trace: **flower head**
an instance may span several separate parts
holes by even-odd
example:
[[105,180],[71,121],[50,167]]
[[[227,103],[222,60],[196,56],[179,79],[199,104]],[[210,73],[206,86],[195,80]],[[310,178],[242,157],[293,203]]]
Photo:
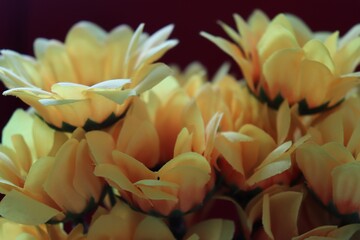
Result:
[[359,170],[359,157],[360,150],[359,146],[360,132],[360,125],[358,119],[360,115],[360,103],[358,97],[353,97],[348,99],[339,107],[326,114],[323,114],[313,121],[312,125],[308,131],[311,136],[310,141],[299,148],[296,152],[296,161],[306,180],[309,187],[321,201],[324,205],[330,207],[335,214],[359,216],[360,210],[360,206],[359,202],[360,196],[357,179],[360,177]]
[[290,105],[299,104],[299,112],[304,113],[313,113],[335,105],[340,102],[351,88],[358,84],[359,74],[353,73],[360,60],[360,37],[353,33],[358,29],[351,30],[344,37],[339,39],[338,32],[326,36],[324,40],[317,39],[302,21],[293,16],[280,14],[270,21],[263,13],[255,11],[247,23],[240,16],[235,15],[237,31],[224,24],[221,25],[235,43],[206,33],[201,34],[214,43],[234,59],[240,67],[249,88],[260,100],[268,103],[271,107],[278,108],[285,98]]
[[132,97],[142,93],[155,85],[170,74],[170,69],[162,63],[153,64],[168,50],[177,44],[177,40],[166,40],[173,29],[172,25],[167,26],[150,36],[143,32],[144,24],[140,25],[135,31],[126,25],[122,25],[107,33],[95,24],[88,22],[80,22],[72,27],[66,37],[64,44],[55,40],[37,39],[34,44],[36,59],[8,50],[3,50],[0,62],[0,78],[9,90],[5,91],[4,94],[17,96],[23,101],[34,108],[45,121],[56,128],[72,131],[77,127],[82,127],[88,130],[100,128],[114,123],[127,109]]
[[[123,121],[113,127],[109,133],[98,131],[92,131],[86,134],[86,137],[96,164],[95,175],[105,178],[109,184],[118,190],[122,198],[129,202],[132,206],[145,212],[152,212],[167,216],[177,209],[185,213],[191,210],[201,203],[214,185],[214,173],[211,166],[212,155],[216,130],[221,116],[216,114],[208,126],[204,125],[201,115],[196,106],[183,92],[175,91],[165,104],[156,111],[156,117],[152,118],[149,115],[149,110],[143,101],[135,101]],[[184,118],[180,118],[172,111],[183,111]]]
[[[176,231],[173,232],[169,223],[164,219],[143,214],[135,211],[123,202],[120,201],[110,210],[100,208],[98,211],[97,217],[90,226],[87,239],[92,240],[102,239],[106,240],[115,239],[128,239],[132,240],[151,239],[159,239],[172,240],[179,239],[180,237],[176,235]],[[234,229],[234,225],[231,221],[219,219],[210,219],[190,226],[186,226],[183,234],[186,235],[180,238],[185,240],[202,239],[219,239],[228,240],[232,239]]]
[[266,121],[258,121],[259,125],[251,124],[245,124],[237,131],[228,131],[220,132],[216,139],[215,147],[221,155],[217,165],[228,184],[233,185],[242,190],[246,191],[256,189],[257,187],[266,188],[275,183],[289,184],[298,174],[295,165],[293,164],[294,150],[308,138],[307,136],[300,137],[295,134],[299,130],[300,126],[293,119],[297,117],[292,112],[285,102],[278,111],[269,110],[267,106],[263,106],[263,113],[258,115]]
[[[103,181],[93,175],[94,166],[89,154],[87,144],[83,138],[84,132],[79,129],[70,136],[64,133],[53,130],[37,117],[18,110],[5,128],[3,140],[0,150],[0,163],[1,167],[0,174],[0,192],[5,195],[0,204],[0,212],[2,216],[15,222],[26,224],[41,224],[51,220],[57,221],[70,220],[71,216],[80,214],[95,205],[99,201],[102,190]],[[20,134],[17,125],[27,120],[26,130]]]

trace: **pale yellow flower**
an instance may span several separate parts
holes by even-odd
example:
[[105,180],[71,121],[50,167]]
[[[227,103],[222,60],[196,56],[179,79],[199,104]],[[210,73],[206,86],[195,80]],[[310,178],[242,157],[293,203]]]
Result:
[[151,118],[148,112],[147,105],[142,101],[135,101],[123,121],[115,125],[109,133],[98,131],[92,131],[86,134],[86,137],[96,164],[95,175],[105,178],[109,184],[118,190],[122,198],[134,207],[146,212],[156,212],[162,215],[168,215],[175,210],[183,212],[188,212],[201,203],[214,185],[215,175],[209,162],[214,158],[213,151],[215,136],[221,115],[215,115],[211,122],[205,126],[200,113],[194,103],[190,101],[187,95],[181,91],[176,91],[169,99],[165,106],[161,106],[157,111],[156,118]]
[[317,228],[319,227],[339,224],[339,220],[331,216],[318,201],[314,200],[313,195],[309,193],[304,185],[296,185],[292,187],[274,185],[256,196],[248,203],[245,209],[246,215],[251,227],[252,231],[251,239],[256,239],[263,240],[268,239],[285,240],[295,238],[299,235]]
[[[0,214],[7,219],[24,224],[43,224],[51,219],[55,221],[70,220],[65,215],[69,214],[75,215],[80,214],[89,207],[94,207],[99,200],[102,191],[103,181],[93,175],[94,167],[90,157],[87,145],[83,138],[84,132],[79,129],[70,136],[52,129],[37,117],[18,110],[5,128],[2,143],[0,147],[0,192],[5,195],[0,204]],[[18,128],[25,120],[26,126]]]
[[151,216],[147,216],[133,210],[123,202],[119,201],[110,211],[103,209],[101,214],[95,214],[97,217],[92,223],[89,228],[87,239],[92,240],[96,240],[100,239],[105,240],[117,239],[121,240],[152,239],[158,239],[171,240],[175,239],[173,235],[163,220]]
[[[246,191],[256,189],[257,187],[266,188],[275,183],[288,184],[299,175],[296,167],[293,162],[294,150],[306,140],[308,136],[302,136],[300,128],[294,119],[290,109],[285,102],[278,111],[271,110],[266,107],[260,116],[264,117],[259,126],[252,124],[245,124],[237,131],[228,131],[220,132],[216,139],[215,146],[221,155],[217,167],[228,184],[233,185],[242,190]],[[294,133],[300,131],[298,135]]]
[[[181,73],[179,69],[174,76],[175,81],[171,84],[170,79],[167,79],[168,85],[163,87],[161,90],[156,87],[154,88],[155,92],[162,93],[166,91],[165,89],[173,89],[182,88],[192,100],[194,99],[201,113],[205,123],[209,122],[213,115],[219,112],[223,114],[223,116],[219,126],[222,131],[236,131],[243,125],[247,123],[255,123],[257,124],[260,119],[259,112],[260,105],[257,100],[248,90],[243,81],[237,81],[234,76],[229,74],[229,64],[225,63],[221,66],[212,78],[208,78],[206,69],[201,65],[196,62],[191,64]],[[158,94],[160,98],[165,98],[160,94]]]
[[[105,209],[99,209],[96,218],[90,226],[87,239],[92,240],[96,240],[100,239],[105,240],[115,239],[134,240],[151,239],[174,240],[180,238],[175,238],[168,225],[169,223],[164,219],[143,214],[135,211],[124,203],[120,201],[109,211]],[[234,223],[228,220],[216,219],[208,219],[210,220],[203,221],[194,225],[185,227],[185,236],[180,239],[189,240],[231,240],[234,233]]]
[[360,60],[360,37],[357,36],[358,28],[351,30],[343,37],[339,39],[337,31],[322,41],[316,38],[302,21],[293,16],[280,14],[270,21],[262,12],[256,11],[251,16],[247,24],[240,16],[235,15],[237,31],[222,23],[224,29],[235,43],[206,33],[201,33],[234,59],[240,67],[249,88],[261,101],[265,101],[272,107],[277,108],[285,98],[291,106],[299,102],[299,112],[304,113],[313,113],[335,105],[341,101],[349,90],[359,82],[359,73],[353,73]]
[[177,40],[167,40],[173,28],[172,24],[163,28],[151,36],[143,32],[144,25],[142,23],[134,32],[128,25],[121,25],[107,33],[95,24],[87,22],[80,22],[72,27],[66,37],[64,44],[55,40],[37,39],[34,44],[34,48],[36,59],[8,50],[3,50],[0,62],[0,78],[9,90],[3,94],[16,96],[29,105],[33,107],[44,120],[55,127],[70,131],[80,126],[87,130],[96,129],[107,126],[115,122],[126,110],[131,101],[132,97],[142,93],[155,85],[170,74],[170,69],[162,63],[153,64],[168,50],[177,44]]
[[359,145],[360,133],[360,124],[358,120],[360,115],[360,102],[358,97],[348,98],[339,108],[320,116],[313,122],[311,127],[308,132],[312,136],[310,141],[299,148],[296,153],[296,161],[304,176],[309,186],[323,204],[331,208],[335,207],[334,211],[339,214],[345,215],[354,214],[358,216],[360,212],[360,194],[357,180],[360,176],[359,172],[360,166],[359,158],[360,149]]

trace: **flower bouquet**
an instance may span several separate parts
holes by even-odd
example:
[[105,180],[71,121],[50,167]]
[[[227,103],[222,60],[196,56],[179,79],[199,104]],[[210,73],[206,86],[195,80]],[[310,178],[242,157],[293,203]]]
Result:
[[109,239],[196,239],[213,240],[240,239],[360,239],[360,100],[358,89],[360,74],[356,69],[360,60],[360,26],[356,26],[340,38],[339,33],[314,32],[297,17],[289,14],[280,14],[272,19],[256,9],[246,22],[240,15],[234,15],[236,29],[220,21],[221,26],[231,40],[201,32],[202,36],[211,41],[232,58],[241,70],[244,80],[239,80],[230,74],[228,64],[223,64],[213,78],[209,78],[204,67],[197,63],[191,63],[184,71],[157,61],[177,44],[178,40],[168,39],[174,27],[170,24],[151,35],[144,32],[144,24],[134,30],[123,24],[108,32],[91,22],[81,22],[73,26],[63,42],[39,38],[34,43],[34,57],[23,55],[10,50],[2,50],[0,61],[0,79],[8,89],[3,94],[17,97],[30,106],[28,110],[17,109],[3,130],[0,157],[0,239],[104,240]]

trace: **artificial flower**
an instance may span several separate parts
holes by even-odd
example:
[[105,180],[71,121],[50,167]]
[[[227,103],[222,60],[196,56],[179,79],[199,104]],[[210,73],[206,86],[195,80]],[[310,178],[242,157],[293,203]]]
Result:
[[231,221],[219,219],[210,219],[188,227],[183,228],[184,232],[179,233],[184,236],[178,236],[176,231],[172,229],[169,222],[164,219],[143,214],[135,211],[119,200],[114,207],[109,211],[105,209],[99,209],[96,219],[92,223],[89,228],[87,239],[92,240],[104,239],[102,240],[113,239],[135,240],[140,239],[156,239],[173,240],[177,239],[192,240],[204,239],[209,240],[228,240],[232,239],[234,229],[234,225]]
[[308,131],[311,136],[310,141],[299,148],[296,153],[296,161],[304,176],[310,189],[316,194],[323,204],[334,209],[336,214],[351,215],[359,216],[360,210],[359,200],[360,198],[356,179],[360,177],[358,170],[360,166],[359,159],[359,153],[360,125],[357,120],[360,115],[360,102],[358,97],[354,96],[346,100],[341,106],[326,114],[321,115],[313,121]]
[[309,192],[303,184],[290,187],[282,185],[275,185],[267,189],[263,192],[253,198],[247,205],[245,209],[246,214],[252,233],[251,239],[292,239],[306,232],[310,232],[315,229],[335,224],[339,224],[339,220],[326,211],[323,207]]
[[237,131],[228,131],[220,132],[216,139],[215,146],[221,155],[217,167],[228,184],[244,191],[254,190],[259,187],[266,188],[275,183],[291,184],[289,183],[299,175],[297,169],[293,162],[293,151],[309,137],[300,134],[298,138],[295,133],[299,130],[300,131],[296,121],[292,121],[292,114],[290,109],[285,102],[278,111],[274,111],[264,107],[266,122],[272,122],[271,119],[275,120],[275,127],[271,124],[267,124],[262,127],[259,127],[253,124],[245,124]]
[[[59,210],[56,205],[44,191],[42,185],[45,178],[46,172],[43,171],[44,167],[39,159],[54,156],[54,153],[65,140],[67,137],[62,133],[57,133],[35,116],[27,113],[22,110],[17,110],[12,117],[4,129],[2,137],[2,144],[0,148],[0,160],[1,170],[0,177],[1,179],[0,192],[6,196],[0,203],[0,211],[2,216],[19,223],[30,224],[40,224],[45,222],[54,217],[59,219],[64,217]],[[7,203],[13,203],[12,199],[15,198],[20,205],[16,208],[5,205],[7,197],[11,199]],[[24,120],[28,124],[23,124]]]
[[[153,97],[146,102],[150,114],[158,133],[160,144],[160,162],[163,163],[182,152],[187,152],[192,151],[200,154],[210,161],[218,156],[214,152],[214,146],[215,136],[218,130],[223,114],[219,112],[212,111],[212,116],[205,116],[202,111],[196,100],[190,97],[177,83],[175,79],[167,79],[154,88],[151,91]],[[170,87],[170,91],[164,93],[160,91],[166,87]]]
[[9,90],[3,94],[16,96],[29,105],[33,107],[44,120],[56,128],[71,131],[78,127],[82,127],[88,130],[101,128],[112,124],[126,111],[133,97],[151,88],[171,73],[170,69],[162,63],[153,64],[168,50],[177,44],[177,40],[167,40],[173,28],[172,24],[149,36],[143,32],[144,25],[142,23],[134,32],[128,25],[120,25],[108,33],[98,26],[89,22],[80,22],[72,27],[67,35],[64,43],[55,40],[37,39],[34,44],[35,58],[17,53],[9,50],[3,50],[0,62],[0,78]]
[[[208,78],[206,69],[196,62],[191,64],[182,72],[177,71],[173,78],[176,80],[177,85],[173,83],[170,88],[170,79],[167,79],[151,90],[160,93],[162,93],[171,88],[180,88],[184,89],[188,96],[194,99],[201,113],[205,123],[209,122],[213,115],[220,111],[223,115],[219,128],[223,131],[237,131],[243,125],[247,123],[256,123],[260,120],[259,113],[261,107],[258,101],[248,90],[243,81],[237,81],[234,76],[233,76],[228,73],[230,65],[226,63],[221,66],[212,78]],[[159,86],[164,85],[165,81],[169,83],[165,86],[163,86],[160,91]],[[160,98],[164,98],[163,94],[158,94]]]
[[[215,177],[210,163],[213,158],[213,148],[220,115],[215,115],[213,120],[205,127],[200,113],[193,102],[185,101],[186,106],[177,105],[178,109],[173,104],[184,104],[181,100],[188,99],[185,93],[176,91],[167,103],[166,110],[161,111],[162,107],[158,111],[158,115],[167,127],[162,126],[157,128],[156,124],[151,122],[144,102],[135,100],[126,117],[108,133],[100,131],[87,132],[86,137],[96,164],[95,175],[105,178],[111,185],[117,189],[122,197],[134,207],[146,212],[152,212],[167,216],[177,209],[185,213],[191,210],[203,202],[205,197],[214,185]],[[183,119],[175,118],[171,111],[184,111]],[[117,131],[114,128],[121,128]]]
[[[70,220],[89,208],[94,207],[99,200],[102,191],[103,181],[93,175],[94,167],[90,157],[87,145],[83,138],[84,133],[80,128],[70,136],[52,129],[34,115],[18,110],[14,115],[5,129],[4,136],[0,150],[1,178],[0,192],[5,195],[0,204],[0,212],[2,216],[19,223],[28,224],[41,224],[50,220],[57,221]],[[22,134],[15,127],[23,121],[29,122]]]
[[118,201],[114,207],[109,211],[105,209],[100,209],[97,211],[102,211],[92,223],[89,228],[87,239],[90,240],[96,240],[101,239],[105,240],[116,239],[132,240],[141,239],[175,239],[172,233],[165,223],[165,222],[158,218],[142,214],[133,210],[123,202]]
[[270,21],[262,12],[256,11],[250,16],[248,23],[239,16],[235,15],[237,31],[225,24],[221,25],[235,43],[206,33],[201,33],[234,59],[240,67],[249,88],[260,100],[265,101],[273,108],[278,108],[285,98],[290,105],[298,103],[300,113],[311,113],[335,106],[343,99],[347,92],[359,82],[359,73],[353,73],[360,60],[360,37],[353,33],[358,30],[351,30],[339,40],[338,32],[329,35],[322,41],[316,38],[302,21],[293,16],[280,14]]

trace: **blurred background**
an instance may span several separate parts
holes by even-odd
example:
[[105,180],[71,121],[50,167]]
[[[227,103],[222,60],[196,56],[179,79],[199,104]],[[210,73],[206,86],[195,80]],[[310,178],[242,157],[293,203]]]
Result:
[[[237,13],[246,19],[254,9],[261,9],[271,18],[277,14],[283,12],[295,14],[302,19],[315,31],[331,31],[340,30],[341,36],[354,25],[360,22],[360,0],[327,1],[307,0],[300,1],[282,0],[207,0],[118,0],[63,0],[59,1],[41,0],[0,0],[1,13],[0,18],[0,49],[10,49],[24,54],[33,55],[32,44],[37,37],[56,39],[63,41],[67,32],[73,24],[81,20],[86,20],[94,22],[108,31],[120,24],[126,23],[135,29],[140,23],[145,23],[145,32],[152,33],[164,26],[171,23],[175,23],[175,29],[171,37],[179,39],[181,43],[166,54],[162,61],[171,64],[177,63],[183,70],[190,62],[199,61],[208,69],[210,77],[223,62],[227,61],[234,65],[230,58],[214,45],[199,35],[199,31],[205,31],[217,35],[226,36],[216,21],[221,20],[234,27],[233,13]],[[0,102],[1,106],[0,129],[2,129],[16,107],[26,107],[17,98],[0,96]],[[237,76],[242,76],[236,66],[230,71]],[[1,85],[0,90],[5,88]]]

